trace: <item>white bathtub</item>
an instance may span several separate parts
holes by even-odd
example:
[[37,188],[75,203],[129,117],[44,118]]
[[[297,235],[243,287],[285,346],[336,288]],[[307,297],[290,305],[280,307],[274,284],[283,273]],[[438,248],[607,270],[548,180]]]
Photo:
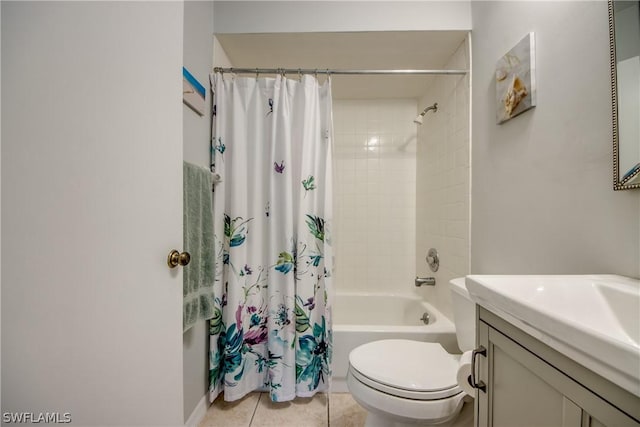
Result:
[[[426,301],[410,295],[354,293],[336,293],[333,304],[333,347],[331,392],[349,392],[346,383],[346,376],[349,364],[348,359],[349,353],[358,346],[371,341],[394,338],[441,343],[448,352],[458,352],[454,324]],[[420,318],[426,311],[430,317],[430,322],[426,326]]]

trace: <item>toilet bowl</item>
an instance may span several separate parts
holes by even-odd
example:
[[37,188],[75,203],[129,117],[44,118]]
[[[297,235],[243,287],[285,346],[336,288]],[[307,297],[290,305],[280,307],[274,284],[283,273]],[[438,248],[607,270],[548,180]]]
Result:
[[[370,342],[358,347],[349,354],[349,370],[347,376],[347,385],[355,401],[368,411],[365,427],[398,427],[422,425],[453,425],[465,402],[473,400],[459,386],[456,378],[460,356],[447,353],[440,344],[395,339]],[[472,349],[475,339],[475,308],[469,297],[464,284],[464,278],[451,280],[456,328],[456,334],[460,348],[464,351]]]

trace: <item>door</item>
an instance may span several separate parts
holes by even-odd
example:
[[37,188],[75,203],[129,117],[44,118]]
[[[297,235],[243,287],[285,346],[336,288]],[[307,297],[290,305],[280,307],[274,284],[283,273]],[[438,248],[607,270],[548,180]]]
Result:
[[2,191],[2,411],[12,413],[59,413],[60,420],[70,416],[73,425],[182,425],[182,272],[168,268],[165,260],[170,249],[182,249],[182,125],[181,84],[183,8],[182,2],[2,2]]

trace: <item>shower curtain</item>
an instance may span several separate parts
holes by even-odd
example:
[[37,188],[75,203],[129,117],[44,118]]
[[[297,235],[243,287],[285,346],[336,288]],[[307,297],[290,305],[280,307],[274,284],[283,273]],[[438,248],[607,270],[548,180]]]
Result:
[[216,267],[215,288],[215,316],[210,322],[210,399],[214,400],[222,390],[226,401],[233,401],[256,389],[268,391],[273,401],[288,401],[298,396],[307,397],[328,389],[332,340],[330,306],[332,259],[330,228],[332,208],[331,167],[332,133],[331,94],[330,80],[321,85],[314,77],[305,75],[299,80],[278,76],[274,78],[238,77],[217,73],[211,76],[214,89],[212,144],[212,169],[223,178],[214,190],[214,223]]

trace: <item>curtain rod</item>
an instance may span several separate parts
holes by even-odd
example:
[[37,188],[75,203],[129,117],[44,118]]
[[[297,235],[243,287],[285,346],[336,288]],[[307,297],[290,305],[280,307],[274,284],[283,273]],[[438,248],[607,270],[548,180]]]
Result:
[[261,74],[313,74],[348,75],[464,75],[469,72],[466,70],[424,70],[406,69],[384,70],[351,70],[345,69],[341,70],[333,69],[301,69],[279,68],[237,68],[233,67],[229,68],[215,67],[213,72],[246,74],[250,73]]

